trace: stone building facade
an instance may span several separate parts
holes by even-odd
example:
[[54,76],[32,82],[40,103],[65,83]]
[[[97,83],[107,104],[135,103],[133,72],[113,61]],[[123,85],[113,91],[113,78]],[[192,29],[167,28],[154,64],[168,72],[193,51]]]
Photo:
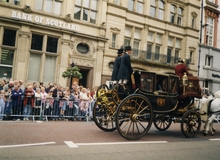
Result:
[[110,81],[114,60],[117,54],[117,49],[127,45],[131,45],[133,49],[131,60],[133,69],[150,71],[162,73],[174,73],[174,67],[178,58],[186,59],[189,69],[192,74],[197,75],[198,65],[198,49],[200,21],[200,0],[191,1],[189,0],[35,0],[31,1],[27,0],[0,0],[0,78],[11,78],[19,80],[22,79],[26,83],[35,81],[52,82],[66,86],[70,85],[70,80],[62,78],[62,72],[73,63],[80,68],[84,78],[79,82],[83,85],[91,88]]
[[218,0],[208,0],[204,1],[204,0],[202,2],[203,13],[202,14],[201,33],[200,31],[201,41],[199,47],[200,48],[199,57],[200,62],[199,65],[198,75],[200,79],[200,85],[204,88],[213,92],[213,93],[219,90],[220,90],[220,66],[219,62],[220,54],[220,23],[219,21],[220,9],[219,5],[220,1]]

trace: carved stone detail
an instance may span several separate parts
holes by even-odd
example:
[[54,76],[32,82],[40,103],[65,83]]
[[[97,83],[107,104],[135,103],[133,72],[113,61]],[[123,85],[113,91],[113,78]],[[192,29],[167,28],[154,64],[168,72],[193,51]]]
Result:
[[62,39],[61,42],[62,44],[66,44],[71,45],[72,41],[71,43],[71,40],[66,39]]
[[121,30],[115,27],[116,28],[111,28],[110,27],[111,31],[119,33]]
[[29,38],[31,34],[30,32],[20,31],[19,32],[19,36],[25,37]]
[[23,9],[23,11],[27,13],[31,13],[32,11],[30,6],[26,5],[25,5]]
[[192,17],[196,18],[198,16],[196,12],[191,12]]
[[71,15],[72,14],[68,14],[66,15],[65,16],[64,21],[68,22],[72,22]]
[[84,66],[90,67],[94,67],[95,65],[95,61],[93,60],[87,59],[73,58],[72,58],[74,62],[75,65]]
[[[95,47],[93,43],[89,40],[85,39],[76,39],[71,43],[73,43],[72,47],[72,51],[73,55],[79,55],[83,56],[81,55],[88,57],[93,57],[93,56],[95,52]],[[89,45],[87,46],[89,46],[89,50],[88,53],[84,54],[83,54],[79,52],[78,53],[77,46],[78,44],[82,43]]]

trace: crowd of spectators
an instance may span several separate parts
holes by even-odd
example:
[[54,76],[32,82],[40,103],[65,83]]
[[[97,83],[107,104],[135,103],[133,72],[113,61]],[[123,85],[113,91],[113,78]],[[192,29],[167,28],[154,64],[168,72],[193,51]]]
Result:
[[7,119],[12,119],[17,121],[22,120],[26,121],[33,117],[42,118],[48,117],[48,119],[55,120],[60,120],[65,119],[65,117],[71,118],[73,120],[84,120],[86,116],[92,119],[92,112],[95,100],[95,89],[85,88],[84,86],[80,86],[75,82],[73,83],[71,88],[62,86],[58,84],[53,83],[49,83],[46,85],[42,82],[35,82],[24,85],[23,80],[11,80],[8,82],[2,79],[0,86],[0,120]]

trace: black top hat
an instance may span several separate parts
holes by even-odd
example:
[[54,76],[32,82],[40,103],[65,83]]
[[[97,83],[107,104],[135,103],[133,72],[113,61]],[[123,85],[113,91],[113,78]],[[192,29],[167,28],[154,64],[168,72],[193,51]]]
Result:
[[131,46],[125,46],[125,51],[128,50],[132,50]]
[[117,55],[118,54],[119,54],[123,53],[123,49],[118,49]]

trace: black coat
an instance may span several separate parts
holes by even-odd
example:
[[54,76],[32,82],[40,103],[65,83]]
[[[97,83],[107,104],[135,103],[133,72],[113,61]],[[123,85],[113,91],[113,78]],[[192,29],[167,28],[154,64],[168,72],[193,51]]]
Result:
[[133,72],[133,70],[131,66],[130,55],[129,56],[126,52],[121,58],[121,63],[119,71],[119,76],[118,78],[123,80],[127,80],[130,81],[131,79],[131,75]]
[[121,56],[119,55],[115,58],[114,65],[111,79],[113,81],[118,80],[118,75],[120,67],[121,60]]

